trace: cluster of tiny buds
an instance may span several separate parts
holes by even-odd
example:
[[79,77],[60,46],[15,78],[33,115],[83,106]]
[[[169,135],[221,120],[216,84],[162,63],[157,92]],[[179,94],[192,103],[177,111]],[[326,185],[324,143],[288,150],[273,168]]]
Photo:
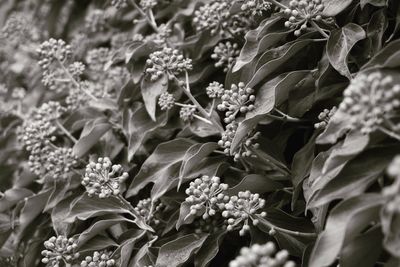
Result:
[[245,85],[242,81],[238,85],[232,84],[230,90],[224,90],[224,93],[221,98],[222,103],[217,106],[217,109],[221,111],[226,111],[225,116],[224,123],[230,123],[234,121],[238,113],[245,113],[251,111],[255,108],[253,103],[255,99],[254,90],[248,86],[247,89]]
[[[163,209],[164,205],[161,203],[157,204],[159,205],[153,203],[150,197],[139,201],[134,209],[144,218],[146,222],[151,224],[154,225],[158,225],[160,222],[160,220],[155,218],[156,213],[161,211]],[[154,207],[151,206],[154,205]]]
[[75,260],[79,257],[79,253],[76,252],[77,246],[77,241],[73,238],[68,238],[62,235],[56,237],[54,236],[43,243],[46,249],[41,252],[42,256],[43,256],[42,261],[45,264],[49,264],[53,267],[58,267],[62,266],[61,262],[70,263]]
[[193,120],[195,115],[196,110],[197,111],[196,107],[192,106],[185,106],[181,108],[179,114],[181,119],[185,122],[189,122]]
[[90,11],[89,11],[88,15],[85,18],[85,27],[89,33],[93,33],[100,32],[104,30],[106,25],[106,19],[104,10],[99,9],[95,9]]
[[400,107],[400,102],[399,98],[400,94],[400,84],[393,85],[393,79],[390,75],[385,77],[379,72],[374,72],[369,74],[362,74],[353,79],[350,84],[345,90],[343,94],[344,98],[342,102],[339,106],[337,114],[347,114],[351,116],[350,120],[351,128],[354,129],[359,129],[364,134],[368,134],[375,130],[387,119],[390,119],[394,115],[394,111]]
[[382,192],[383,196],[387,198],[387,202],[385,204],[385,211],[391,214],[400,214],[400,194],[399,196],[400,190],[400,155],[397,155],[388,166],[387,171],[388,176],[389,176],[394,179],[394,182],[390,185],[383,188]]
[[206,92],[209,98],[221,98],[224,93],[224,86],[218,82],[214,81],[215,82],[210,83],[208,87],[206,88]]
[[16,87],[14,88],[13,88],[11,96],[12,99],[16,99],[21,100],[26,96],[26,90],[22,87]]
[[233,44],[229,41],[225,42],[222,42],[217,45],[214,49],[213,53],[211,56],[211,58],[217,61],[214,65],[218,68],[222,67],[224,72],[228,72],[229,69],[233,66],[235,62],[237,57],[240,53],[240,48],[239,50],[238,44],[234,43]]
[[296,266],[295,262],[289,260],[289,254],[287,250],[282,250],[278,251],[274,243],[272,242],[268,242],[262,245],[258,244],[255,244],[250,247],[243,247],[240,251],[240,255],[233,260],[229,263],[229,267],[294,267]]
[[195,179],[188,187],[185,192],[188,196],[185,201],[190,204],[190,214],[197,216],[202,216],[203,219],[206,219],[216,214],[218,210],[222,210],[225,206],[223,205],[230,199],[225,193],[228,188],[228,185],[220,182],[220,178],[215,176],[211,177],[205,175],[200,178]]
[[314,124],[315,129],[325,129],[327,125],[329,122],[330,118],[334,115],[337,110],[337,107],[335,106],[330,109],[324,109],[318,116],[318,118],[320,122]]
[[144,10],[148,10],[154,8],[157,4],[157,0],[141,0],[139,3],[140,7],[144,9]]
[[161,110],[169,110],[173,108],[175,104],[176,99],[175,98],[173,95],[167,92],[163,92],[159,97],[158,102],[159,107],[160,105]]
[[102,158],[98,158],[97,163],[92,161],[86,167],[85,175],[82,181],[82,185],[85,186],[87,192],[89,196],[97,195],[100,198],[106,198],[112,195],[118,195],[120,192],[120,186],[128,177],[128,173],[123,171],[121,165],[112,165],[111,160],[107,157]]
[[67,45],[66,42],[60,39],[58,40],[52,38],[47,41],[43,42],[40,46],[37,51],[38,54],[40,59],[38,63],[41,68],[45,70],[47,70],[50,66],[52,62],[57,60],[61,62],[62,62],[66,59],[72,54],[70,45]]
[[83,267],[111,267],[116,265],[116,261],[113,259],[111,257],[112,252],[108,251],[95,251],[92,256],[87,256],[86,255],[85,260],[82,261],[80,266]]
[[111,54],[109,49],[104,47],[102,47],[98,48],[92,49],[87,52],[86,58],[85,58],[89,68],[96,71],[101,71],[104,69],[104,65],[109,61]]
[[83,73],[85,70],[85,65],[81,62],[77,61],[75,62],[74,62],[68,66],[68,70],[71,75],[75,78],[79,78]]
[[265,0],[244,0],[241,6],[241,10],[254,16],[257,15],[262,15],[262,13],[270,9],[271,9],[271,3]]
[[308,26],[307,25],[311,20],[320,21],[322,20],[321,12],[323,11],[324,7],[322,0],[291,0],[288,8],[284,10],[285,15],[289,16],[289,20],[285,22],[285,27],[297,29],[294,33],[297,36],[301,35],[302,31],[306,30]]
[[222,217],[226,218],[228,225],[226,230],[231,231],[236,228],[241,226],[239,233],[242,236],[246,234],[250,230],[249,221],[250,220],[252,221],[253,225],[257,225],[259,223],[258,219],[253,219],[252,216],[258,215],[262,217],[266,217],[266,212],[262,212],[257,214],[258,210],[262,209],[265,205],[265,200],[261,198],[259,194],[254,194],[247,190],[239,192],[237,196],[231,196],[229,200],[225,205],[225,209],[222,213]]
[[124,8],[128,6],[127,4],[127,0],[112,0],[111,3],[111,5],[118,9]]
[[181,72],[190,70],[193,68],[192,64],[192,60],[184,57],[179,51],[179,50],[167,47],[163,47],[163,49],[159,51],[156,51],[150,54],[146,62],[148,66],[145,72],[151,75],[151,80],[154,81],[158,79],[165,74],[167,74],[170,80],[174,79],[175,75],[179,75]]
[[228,19],[229,19],[230,15],[229,8],[230,10],[230,5],[228,1],[213,1],[215,2],[205,4],[198,9],[194,13],[193,23],[197,31],[203,31],[201,30],[211,29],[211,33],[214,34],[216,33],[218,28]]

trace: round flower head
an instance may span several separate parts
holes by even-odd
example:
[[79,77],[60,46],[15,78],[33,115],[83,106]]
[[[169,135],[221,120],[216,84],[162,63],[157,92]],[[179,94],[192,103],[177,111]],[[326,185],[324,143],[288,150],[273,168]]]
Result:
[[180,109],[180,118],[185,122],[189,122],[193,120],[194,118],[195,112],[197,111],[195,107],[189,106],[185,106]]
[[139,201],[134,209],[145,219],[146,223],[150,224],[151,225],[157,225],[161,222],[160,221],[157,217],[159,211],[160,212],[163,208],[164,206],[161,202],[157,205],[153,203],[152,202],[151,198],[147,198]]
[[250,230],[249,221],[250,219],[255,226],[259,221],[251,217],[258,215],[264,217],[266,216],[266,212],[256,213],[265,206],[265,199],[260,198],[259,194],[252,194],[249,190],[239,192],[237,196],[231,196],[229,200],[225,205],[225,209],[222,213],[222,216],[226,218],[228,225],[226,230],[231,231],[238,227],[242,228],[239,232],[240,235],[244,235],[248,231]]
[[112,252],[108,251],[95,251],[92,256],[86,256],[84,260],[81,262],[80,266],[83,267],[109,267],[116,266],[116,262],[115,260],[111,258]]
[[219,43],[214,49],[213,53],[211,56],[212,59],[216,60],[215,67],[219,68],[222,67],[224,72],[227,72],[233,65],[234,64],[237,57],[240,53],[240,49],[239,49],[237,44],[236,43],[232,43],[228,41],[224,43]]
[[105,157],[106,158],[98,158],[97,163],[92,161],[86,167],[85,175],[82,181],[82,185],[84,185],[90,197],[91,196],[95,195],[101,198],[106,198],[112,195],[118,195],[120,192],[120,186],[128,177],[128,173],[123,171],[121,165],[112,165],[112,164],[109,158]]
[[101,71],[104,69],[104,65],[109,61],[111,54],[109,49],[104,47],[99,47],[101,48],[97,48],[89,50],[86,57],[86,61],[90,70]]
[[298,29],[293,33],[298,37],[301,33],[301,32],[306,30],[308,26],[307,26],[310,21],[321,21],[322,19],[321,13],[324,9],[324,5],[322,4],[322,0],[291,0],[289,4],[289,8],[283,10],[284,14],[290,18],[285,22],[285,26],[289,28]]
[[235,120],[236,115],[239,113],[245,113],[254,109],[254,105],[253,103],[255,99],[254,90],[248,87],[246,88],[244,83],[240,82],[238,85],[232,84],[230,90],[224,90],[224,93],[221,98],[222,103],[217,106],[217,109],[221,111],[226,111],[225,116],[224,123],[230,123]]
[[100,32],[104,30],[106,26],[106,19],[104,10],[99,9],[95,9],[90,11],[89,12],[85,19],[85,28],[87,29],[89,33],[93,33]]
[[23,41],[25,42],[33,37],[32,34],[33,34],[31,26],[24,16],[22,14],[13,14],[8,18],[0,32],[0,38],[6,38],[9,43],[15,43]]
[[390,75],[385,77],[379,72],[376,72],[368,74],[362,74],[357,76],[344,91],[344,98],[338,109],[334,117],[340,118],[344,113],[350,116],[351,129],[359,129],[363,134],[368,134],[380,127],[386,120],[396,115],[395,112],[400,106],[400,102],[399,98],[400,94],[400,84],[393,85],[393,79]]
[[318,118],[320,122],[314,124],[314,127],[317,129],[324,129],[327,125],[329,122],[330,118],[334,115],[337,110],[337,107],[333,107],[333,108],[329,110],[330,109],[324,109],[318,116]]
[[228,188],[228,185],[220,182],[220,178],[215,176],[213,177],[203,176],[199,178],[190,183],[189,189],[188,187],[185,192],[189,196],[185,199],[190,205],[190,212],[192,215],[201,216],[205,219],[216,214],[217,210],[223,208],[225,202],[230,198],[224,194]]
[[214,1],[214,2],[206,4],[202,6],[197,10],[194,13],[193,23],[197,31],[203,31],[201,30],[211,29],[212,34],[216,33],[221,24],[225,22],[230,16],[230,11],[229,13],[230,6],[229,2],[225,1]]
[[37,52],[39,55],[40,60],[38,63],[41,68],[45,70],[47,70],[50,66],[52,62],[57,61],[63,62],[66,59],[72,54],[70,46],[66,44],[66,42],[60,39],[58,40],[52,38],[47,41],[43,42],[38,49]]
[[253,16],[258,15],[262,15],[262,13],[270,9],[271,9],[271,3],[265,0],[239,0],[238,2],[242,3],[241,8],[241,10],[245,12],[245,13]]
[[70,73],[74,78],[78,78],[82,75],[85,70],[85,65],[81,62],[74,62],[68,66],[68,70]]
[[275,244],[271,242],[269,242],[263,245],[255,244],[250,247],[243,247],[240,251],[240,255],[233,260],[229,263],[229,267],[291,267],[295,267],[296,265],[293,261],[289,261],[289,255],[288,251],[284,250],[277,251]]
[[218,82],[214,81],[215,82],[210,83],[208,87],[206,88],[206,92],[209,98],[221,98],[224,93],[224,86]]
[[68,238],[62,235],[56,237],[54,236],[43,243],[46,249],[41,252],[42,256],[43,256],[42,261],[45,264],[56,267],[59,266],[63,262],[70,263],[79,258],[79,254],[80,253],[76,252],[77,246],[77,241],[72,238]]
[[161,94],[158,101],[158,105],[160,106],[161,110],[169,110],[173,108],[175,103],[175,99],[173,95],[167,92],[165,92]]
[[158,79],[165,74],[169,76],[167,77],[172,80],[175,76],[181,73],[192,69],[192,63],[191,59],[185,58],[180,53],[177,49],[173,49],[168,47],[164,47],[161,51],[156,51],[150,54],[146,62],[148,67],[145,72],[151,75],[151,80],[154,81]]

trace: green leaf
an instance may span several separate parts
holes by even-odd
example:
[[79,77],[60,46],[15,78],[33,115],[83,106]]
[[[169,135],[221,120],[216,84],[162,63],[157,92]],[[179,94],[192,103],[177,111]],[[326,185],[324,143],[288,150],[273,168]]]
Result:
[[210,235],[205,241],[203,245],[197,253],[196,252],[194,266],[197,267],[204,267],[208,266],[213,258],[217,255],[226,233],[225,231],[221,231],[223,232],[219,232],[211,234]]
[[329,266],[333,263],[343,247],[344,241],[348,242],[352,240],[368,225],[373,221],[377,219],[380,207],[384,203],[384,199],[379,194],[367,194],[363,195],[359,195],[339,203],[331,212],[326,224],[325,230],[319,235],[310,258],[309,267],[318,267]]
[[100,117],[93,120],[88,121],[85,125],[80,137],[78,141],[73,148],[73,152],[78,158],[84,156],[94,145],[98,143],[99,139],[109,130],[111,129],[111,125],[108,123],[107,119],[103,117]]
[[359,41],[366,38],[366,34],[362,27],[356,24],[350,23],[340,29],[333,31],[330,36],[327,45],[327,53],[329,60],[332,65],[339,73],[348,78],[351,79],[351,74],[347,65],[347,59],[353,46]]
[[156,121],[156,113],[158,97],[163,93],[167,91],[168,85],[168,77],[165,73],[164,75],[155,81],[151,81],[147,76],[142,80],[141,87],[141,91],[144,103],[147,111],[150,117],[153,121]]
[[42,191],[30,197],[26,198],[24,205],[19,216],[19,221],[20,229],[22,230],[29,226],[32,223],[34,219],[42,213],[48,199],[51,193],[51,189],[47,189],[49,190]]
[[281,183],[274,181],[270,179],[266,176],[255,174],[249,174],[251,175],[246,175],[240,182],[231,188],[229,188],[227,193],[230,195],[235,195],[240,191],[244,191],[248,190],[252,192],[253,193],[257,193],[261,194],[269,192],[272,192],[280,189],[284,187]]
[[183,203],[182,201],[179,211],[179,217],[176,224],[176,228],[178,231],[180,227],[185,224],[191,224],[195,218],[195,216],[191,216],[190,212],[190,208],[191,204],[185,201]]
[[164,177],[170,179],[178,177],[181,164],[184,158],[186,151],[195,143],[187,139],[176,139],[159,145],[143,164],[140,170],[133,180],[126,193],[127,197],[135,195],[149,183],[157,183],[157,181]]
[[335,16],[340,13],[345,9],[351,4],[353,0],[322,0],[322,3],[324,6],[325,7],[322,13],[324,16],[331,17]]
[[368,4],[370,4],[374,6],[379,7],[388,6],[388,1],[390,0],[360,0],[360,5],[362,9]]
[[396,68],[400,66],[400,40],[396,40],[390,43],[376,54],[372,59],[363,66],[361,70],[364,72],[371,69],[380,68]]
[[386,11],[384,9],[380,9],[373,14],[368,24],[367,31],[368,42],[369,44],[368,57],[371,57],[378,53],[382,48],[384,34],[388,26],[388,23]]
[[170,266],[178,267],[182,266],[194,253],[196,253],[203,244],[208,236],[209,235],[204,235],[199,237],[194,234],[189,234],[167,243],[161,246],[155,267],[172,267]]
[[83,253],[89,251],[99,251],[112,246],[117,246],[118,244],[113,240],[109,237],[101,235],[97,236],[88,241],[79,248],[79,252]]

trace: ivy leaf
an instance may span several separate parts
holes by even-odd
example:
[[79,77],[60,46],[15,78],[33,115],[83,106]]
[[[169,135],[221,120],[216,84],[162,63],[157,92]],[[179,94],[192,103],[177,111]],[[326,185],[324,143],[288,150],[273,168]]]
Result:
[[332,65],[339,73],[348,78],[351,79],[351,74],[347,65],[347,59],[353,46],[359,41],[366,38],[366,34],[362,27],[356,24],[350,23],[340,29],[333,31],[330,36],[327,45],[327,53],[329,60]]
[[51,189],[47,189],[49,190],[42,191],[34,195],[27,198],[26,199],[24,205],[21,210],[21,212],[19,216],[19,223],[21,231],[30,225],[34,219],[42,213],[48,199],[51,193]]
[[150,117],[153,121],[156,121],[156,117],[157,101],[158,97],[167,90],[168,86],[168,76],[164,73],[163,76],[159,78],[155,81],[151,81],[148,76],[148,75],[142,80],[141,87],[141,91],[144,103],[147,111]]
[[85,125],[78,142],[74,145],[73,149],[73,153],[79,158],[86,154],[94,145],[98,143],[99,139],[111,128],[111,126],[104,117],[100,117],[93,120],[88,121]]
[[388,0],[360,0],[360,5],[362,9],[368,4],[370,4],[374,6],[379,7],[388,6]]
[[197,253],[196,252],[194,266],[197,267],[204,267],[208,266],[213,258],[218,254],[219,248],[226,234],[226,231],[221,231],[223,232],[219,232],[211,234],[210,235],[205,241],[203,245]]
[[12,188],[5,191],[0,199],[0,212],[3,212],[9,209],[20,201],[27,197],[32,196],[33,192],[32,191],[25,188]]
[[113,240],[109,237],[102,235],[98,235],[87,242],[80,247],[79,250],[82,254],[83,253],[90,251],[97,251],[102,250],[109,247],[113,246],[117,246],[118,244]]
[[380,68],[396,68],[400,66],[400,40],[396,40],[390,43],[380,51],[368,62],[363,66],[361,70],[364,72],[371,69]]
[[190,208],[191,204],[185,201],[183,203],[182,201],[179,211],[179,216],[178,220],[176,224],[176,228],[178,231],[180,227],[185,224],[189,224],[192,223],[195,218],[195,216],[191,216],[190,212]]
[[380,194],[366,194],[353,197],[340,203],[331,211],[326,224],[325,230],[319,235],[311,255],[309,263],[309,267],[315,267],[330,266],[339,254],[343,246],[345,240],[349,242],[372,221],[376,221],[381,206],[385,201]]
[[268,192],[272,192],[280,189],[284,186],[280,183],[272,180],[265,176],[256,174],[249,174],[251,175],[246,175],[239,183],[231,188],[228,189],[228,195],[235,195],[240,191],[244,191],[248,190],[252,192],[253,193],[257,193],[262,194]]
[[335,16],[340,13],[345,9],[351,4],[353,0],[322,0],[322,4],[323,4],[325,8],[324,9],[321,13],[325,16],[331,17]]
[[170,266],[179,267],[181,266],[202,246],[208,235],[204,235],[200,237],[194,234],[189,234],[167,243],[161,246],[157,260],[156,267],[172,267]]
[[163,143],[157,146],[153,153],[147,159],[143,164],[140,170],[133,180],[126,193],[127,197],[135,195],[143,188],[150,183],[155,183],[162,177],[173,178],[178,176],[181,164],[183,159],[186,152],[194,143],[194,142],[187,139],[176,139],[168,142]]

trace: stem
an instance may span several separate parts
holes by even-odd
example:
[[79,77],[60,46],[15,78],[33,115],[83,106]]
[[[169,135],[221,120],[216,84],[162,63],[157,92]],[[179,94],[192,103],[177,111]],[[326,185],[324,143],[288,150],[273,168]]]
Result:
[[58,120],[55,120],[55,122],[57,126],[75,145],[78,141],[75,137],[72,136],[72,135]]
[[[276,108],[274,108],[274,111],[278,113],[284,117],[284,121],[285,120],[293,122],[300,122],[303,121],[297,118],[292,117],[283,112]],[[275,116],[274,116],[276,118],[280,118]],[[271,116],[273,116],[272,114]]]
[[212,125],[214,124],[210,121],[198,115],[194,114],[193,116],[198,119],[208,124]]
[[266,114],[266,117],[273,119],[284,121],[293,122],[301,122],[301,120],[299,119],[287,117],[283,116],[285,117],[281,117],[269,114]]
[[177,106],[184,107],[197,107],[195,105],[185,104],[180,103],[178,102],[173,103]]
[[310,20],[310,24],[321,33],[321,35],[327,38],[329,38],[329,35],[324,32],[319,26],[319,25],[312,20]]
[[143,11],[141,7],[140,7],[136,4],[135,0],[130,0],[129,2],[134,8],[138,10],[141,15],[145,18],[148,23],[153,29],[154,31],[158,33],[159,31],[159,30],[154,20],[153,22],[150,17]]
[[208,114],[210,118],[212,115],[212,113],[215,108],[216,103],[216,99],[214,98],[213,98],[211,107]]
[[275,0],[270,0],[268,1],[275,5],[283,9],[287,9],[288,7],[283,4],[280,3]]
[[384,128],[384,127],[379,126],[378,129],[379,130],[384,133],[395,139],[400,140],[400,135],[396,134],[396,133]]
[[316,233],[307,233],[296,231],[294,231],[286,229],[276,226],[271,223],[266,219],[265,218],[261,218],[257,216],[258,218],[256,219],[259,219],[263,221],[263,223],[272,229],[273,229],[282,233],[285,233],[293,236],[302,237],[314,238],[318,236],[317,235]]

